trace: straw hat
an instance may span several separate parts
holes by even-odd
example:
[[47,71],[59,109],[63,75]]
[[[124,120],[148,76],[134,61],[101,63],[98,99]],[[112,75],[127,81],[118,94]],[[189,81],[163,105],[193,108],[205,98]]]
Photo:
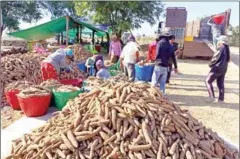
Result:
[[129,35],[128,41],[132,41],[135,42],[136,40],[134,36],[132,34],[130,37]]
[[221,36],[217,38],[219,44],[220,43],[228,44],[228,37],[224,35],[221,35]]

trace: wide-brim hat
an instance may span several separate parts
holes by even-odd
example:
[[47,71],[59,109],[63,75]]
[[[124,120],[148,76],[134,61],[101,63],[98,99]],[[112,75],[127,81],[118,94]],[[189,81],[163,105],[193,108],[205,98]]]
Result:
[[172,35],[167,31],[166,32],[162,32],[159,36],[159,38],[168,38]]
[[218,42],[219,43],[223,43],[228,44],[228,37],[224,35],[222,35],[217,38]]
[[134,41],[135,43],[136,40],[134,36],[132,34],[130,37],[129,35],[128,41]]

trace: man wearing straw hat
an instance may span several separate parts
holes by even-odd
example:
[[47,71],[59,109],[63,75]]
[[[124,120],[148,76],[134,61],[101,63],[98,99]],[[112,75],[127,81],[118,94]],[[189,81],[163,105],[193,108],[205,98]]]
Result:
[[224,82],[226,71],[227,73],[228,64],[230,61],[230,52],[228,44],[228,40],[227,36],[223,35],[222,35],[216,40],[218,40],[218,44],[217,45],[219,49],[219,51],[216,51],[212,58],[210,65],[209,63],[210,69],[210,71],[206,79],[205,83],[208,90],[209,96],[210,98],[206,101],[211,102],[215,101],[215,96],[212,83],[216,80],[217,82],[217,86],[219,90],[219,96],[217,102],[223,102],[224,100]]

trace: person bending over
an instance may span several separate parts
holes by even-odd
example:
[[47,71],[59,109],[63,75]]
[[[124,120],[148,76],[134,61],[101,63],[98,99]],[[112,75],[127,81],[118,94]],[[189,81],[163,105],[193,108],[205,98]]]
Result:
[[105,80],[109,78],[110,76],[110,75],[107,69],[105,68],[102,60],[98,60],[96,63],[97,71],[98,69],[96,76],[96,77],[101,78]]
[[71,70],[70,66],[68,64],[74,59],[73,55],[73,51],[70,49],[65,49],[64,52],[56,52],[50,55],[44,60],[43,60],[41,64],[41,68],[42,78],[44,81],[50,79],[54,79],[58,80],[59,79],[59,75],[61,71],[63,71],[70,72]]

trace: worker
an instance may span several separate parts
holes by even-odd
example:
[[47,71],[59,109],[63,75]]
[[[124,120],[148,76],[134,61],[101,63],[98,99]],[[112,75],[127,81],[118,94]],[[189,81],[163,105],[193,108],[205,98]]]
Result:
[[160,85],[160,89],[162,92],[164,96],[165,94],[165,87],[167,78],[168,70],[168,62],[171,57],[172,57],[172,53],[173,53],[171,44],[169,42],[169,36],[171,36],[167,33],[160,35],[159,41],[157,44],[156,53],[155,64],[153,73],[152,78],[152,85],[156,87],[159,85]]
[[166,83],[169,84],[170,84],[170,79],[172,70],[172,66],[174,63],[174,67],[175,69],[174,68],[175,73],[178,73],[177,65],[176,54],[178,50],[178,44],[179,43],[175,42],[175,37],[176,36],[172,35],[169,37],[169,41],[172,47],[172,55],[168,62],[168,72],[167,79]]
[[228,44],[228,40],[227,36],[223,35],[222,35],[218,38],[218,42],[217,46],[219,47],[219,51],[216,51],[212,58],[212,59],[209,65],[210,67],[210,71],[206,79],[205,83],[209,93],[209,97],[211,97],[207,100],[210,102],[214,102],[215,100],[215,96],[213,87],[212,83],[216,80],[217,82],[217,86],[219,90],[219,96],[217,101],[221,103],[222,102],[224,101],[224,82],[226,71],[227,73],[228,64],[230,61],[230,52]]
[[101,78],[105,80],[109,78],[110,76],[110,75],[107,69],[105,68],[102,60],[98,60],[96,63],[97,71],[96,77]]
[[121,44],[117,36],[115,35],[112,36],[112,42],[111,40],[109,51],[109,55],[111,58],[111,63],[117,63],[119,59],[121,52]]
[[211,26],[212,35],[213,39],[213,44],[216,51],[218,49],[217,44],[218,41],[216,40],[220,37],[219,36],[223,34],[223,30],[221,24],[217,24],[213,21],[213,17],[215,16],[213,16],[208,20],[207,24]]
[[124,70],[125,75],[128,76],[129,80],[129,82],[131,82],[135,81],[135,65],[138,61],[139,63],[139,49],[134,36],[132,34],[128,39],[128,41],[126,45],[124,47],[121,54],[120,59],[120,65]]
[[97,69],[96,63],[98,60],[102,60],[102,62],[104,62],[103,57],[103,56],[99,54],[97,55],[93,55],[93,56],[88,58],[85,64],[85,65],[87,69],[87,74],[90,75],[91,66],[92,68],[93,66],[94,74],[93,71],[91,75],[97,76],[96,75],[98,70]]
[[70,63],[72,60],[73,62],[73,51],[70,49],[64,49],[65,53],[57,52],[54,53],[48,56],[41,64],[41,71],[43,80],[54,79],[58,80],[58,76],[62,70],[63,71],[70,72],[71,70],[70,66],[67,64]]
[[156,54],[156,47],[159,40],[159,35],[157,34],[155,39],[150,45],[149,43],[148,53],[147,60],[150,62],[155,60]]

